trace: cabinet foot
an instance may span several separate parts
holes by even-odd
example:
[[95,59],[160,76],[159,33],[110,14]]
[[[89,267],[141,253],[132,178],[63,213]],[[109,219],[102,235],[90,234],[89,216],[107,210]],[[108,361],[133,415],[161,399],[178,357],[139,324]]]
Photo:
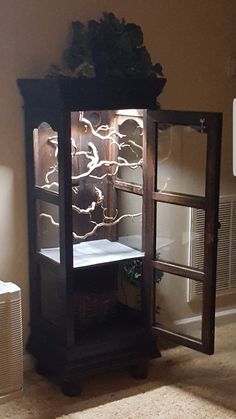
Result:
[[70,397],[75,397],[80,395],[81,393],[81,387],[79,383],[75,381],[72,381],[62,380],[60,384],[61,390],[64,395]]
[[136,379],[143,379],[147,378],[149,370],[149,362],[147,361],[143,361],[139,363],[128,367],[128,371],[131,376]]
[[49,368],[44,364],[40,361],[36,361],[35,367],[35,371],[38,372],[36,373],[42,376],[49,377],[53,375],[53,373],[50,368]]

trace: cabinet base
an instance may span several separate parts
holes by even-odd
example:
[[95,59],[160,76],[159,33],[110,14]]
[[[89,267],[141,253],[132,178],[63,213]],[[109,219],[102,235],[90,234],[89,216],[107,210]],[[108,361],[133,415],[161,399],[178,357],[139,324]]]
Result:
[[65,396],[72,397],[78,397],[81,393],[81,387],[79,382],[77,381],[79,380],[73,380],[69,381],[65,379],[62,379],[59,383],[62,392]]
[[127,369],[128,372],[131,376],[132,377],[136,379],[145,379],[148,377],[149,367],[149,360],[145,359],[134,365],[129,366]]
[[82,341],[76,345],[68,348],[59,344],[42,333],[38,332],[31,335],[27,345],[27,349],[36,359],[36,370],[40,375],[51,376],[55,378],[64,394],[70,396],[78,396],[81,391],[81,382],[83,378],[103,372],[125,368],[135,379],[142,379],[147,377],[149,360],[161,356],[157,348],[155,339],[143,333],[132,339],[123,340],[119,339],[114,343],[114,339],[99,346],[96,340],[92,340],[83,347]]

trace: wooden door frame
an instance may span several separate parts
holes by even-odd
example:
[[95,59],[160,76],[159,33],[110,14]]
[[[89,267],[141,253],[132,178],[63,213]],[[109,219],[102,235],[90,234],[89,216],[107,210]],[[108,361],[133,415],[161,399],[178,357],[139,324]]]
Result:
[[[222,117],[221,113],[198,112],[166,111],[146,111],[144,119],[145,123],[144,156],[144,186],[145,218],[145,248],[144,271],[143,298],[144,304],[143,308],[147,326],[151,333],[158,336],[163,336],[184,345],[205,353],[212,354],[214,349],[215,307],[216,281],[217,243],[220,164]],[[206,168],[205,181],[205,197],[176,193],[158,191],[156,187],[158,128],[158,124],[183,125],[198,127],[202,127],[203,131],[207,136]],[[155,244],[155,202],[160,202],[203,209],[205,213],[204,267],[203,271],[182,265],[160,260],[154,260]],[[154,269],[189,278],[201,282],[203,286],[202,327],[202,338],[198,340],[153,324],[155,307],[155,286],[153,278]]]

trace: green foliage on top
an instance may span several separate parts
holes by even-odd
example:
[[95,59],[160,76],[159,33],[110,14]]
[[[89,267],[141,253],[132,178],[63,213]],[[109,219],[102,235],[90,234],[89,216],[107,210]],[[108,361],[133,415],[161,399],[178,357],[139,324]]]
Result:
[[90,78],[97,77],[101,79],[112,78],[155,78],[163,76],[161,65],[158,63],[153,65],[149,54],[143,43],[143,34],[140,26],[133,23],[126,23],[124,19],[120,20],[112,13],[103,13],[102,17],[99,21],[91,20],[85,25],[78,21],[72,22],[72,39],[69,48],[65,50],[63,59],[65,66],[61,69],[53,64],[50,68],[49,76],[60,76],[80,77],[82,76]]

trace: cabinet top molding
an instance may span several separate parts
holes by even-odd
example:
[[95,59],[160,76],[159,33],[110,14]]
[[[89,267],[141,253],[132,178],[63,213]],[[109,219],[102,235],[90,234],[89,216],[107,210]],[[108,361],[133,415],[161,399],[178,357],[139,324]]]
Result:
[[80,110],[113,109],[144,108],[157,109],[157,97],[161,93],[166,82],[166,78],[148,79],[116,79],[112,78],[105,80],[78,78],[80,79],[60,78],[50,78],[46,79],[18,79],[17,83],[24,100],[25,107],[38,108],[58,108],[70,111]]

